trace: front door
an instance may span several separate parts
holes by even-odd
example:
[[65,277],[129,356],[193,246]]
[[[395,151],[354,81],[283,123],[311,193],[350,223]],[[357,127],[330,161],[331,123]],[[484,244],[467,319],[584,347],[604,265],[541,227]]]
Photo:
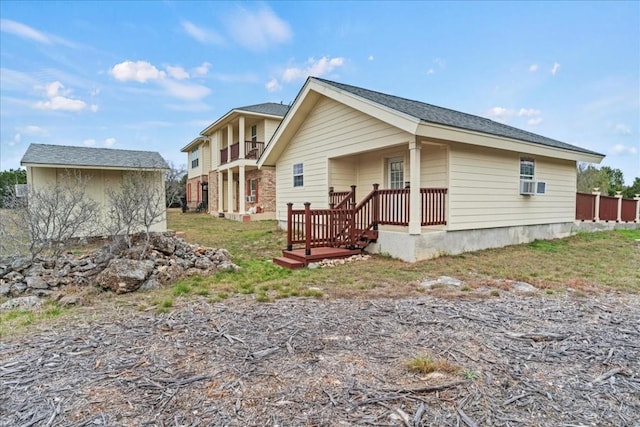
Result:
[[390,159],[388,163],[388,188],[393,189],[400,189],[404,188],[404,162],[402,158],[397,158],[395,159]]

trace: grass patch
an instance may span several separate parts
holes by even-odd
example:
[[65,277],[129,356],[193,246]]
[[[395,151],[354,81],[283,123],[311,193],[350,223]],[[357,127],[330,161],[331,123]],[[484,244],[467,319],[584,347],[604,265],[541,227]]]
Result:
[[68,312],[69,310],[59,306],[55,303],[48,303],[39,308],[32,311],[13,309],[15,310],[0,311],[0,337],[5,336],[11,333],[18,331],[27,326],[43,321],[48,321],[62,316]]
[[457,373],[460,369],[460,367],[444,359],[434,359],[429,356],[419,356],[408,361],[406,366],[409,371],[421,374],[428,374],[433,372],[437,372],[453,374]]

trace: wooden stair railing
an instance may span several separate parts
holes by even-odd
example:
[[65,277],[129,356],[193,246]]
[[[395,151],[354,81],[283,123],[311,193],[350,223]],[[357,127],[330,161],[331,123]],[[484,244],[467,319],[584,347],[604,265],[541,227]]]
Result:
[[[309,202],[305,203],[305,209],[293,209],[293,203],[287,203],[287,250],[291,251],[294,244],[304,244],[306,254],[310,254],[311,247],[328,247],[363,248],[377,238],[378,225],[409,225],[409,199],[410,189],[388,189],[380,190],[378,184],[374,184],[371,192],[359,203],[355,203],[355,185],[350,192],[340,192],[341,201],[336,204],[332,201],[330,209],[311,209]],[[446,224],[445,208],[446,188],[424,188],[419,190],[421,195],[421,226]],[[330,196],[337,194],[330,188]]]

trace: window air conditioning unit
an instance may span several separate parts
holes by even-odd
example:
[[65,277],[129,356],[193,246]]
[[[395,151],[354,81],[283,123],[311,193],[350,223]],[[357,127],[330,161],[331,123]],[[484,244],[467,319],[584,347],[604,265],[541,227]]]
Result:
[[255,201],[255,196],[246,196],[246,202],[250,203],[254,203]]
[[536,182],[532,180],[520,180],[520,194],[523,195],[532,195],[536,194]]
[[520,195],[534,195],[536,194],[541,195],[546,193],[546,182],[542,181],[526,180],[520,180]]

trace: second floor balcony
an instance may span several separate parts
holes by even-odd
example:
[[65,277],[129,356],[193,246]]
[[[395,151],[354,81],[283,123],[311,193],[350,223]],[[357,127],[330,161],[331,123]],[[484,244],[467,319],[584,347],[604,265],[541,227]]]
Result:
[[244,141],[244,156],[240,158],[240,143],[236,142],[229,147],[226,147],[220,150],[220,164],[225,164],[240,159],[250,159],[257,160],[264,151],[265,143],[256,141]]

